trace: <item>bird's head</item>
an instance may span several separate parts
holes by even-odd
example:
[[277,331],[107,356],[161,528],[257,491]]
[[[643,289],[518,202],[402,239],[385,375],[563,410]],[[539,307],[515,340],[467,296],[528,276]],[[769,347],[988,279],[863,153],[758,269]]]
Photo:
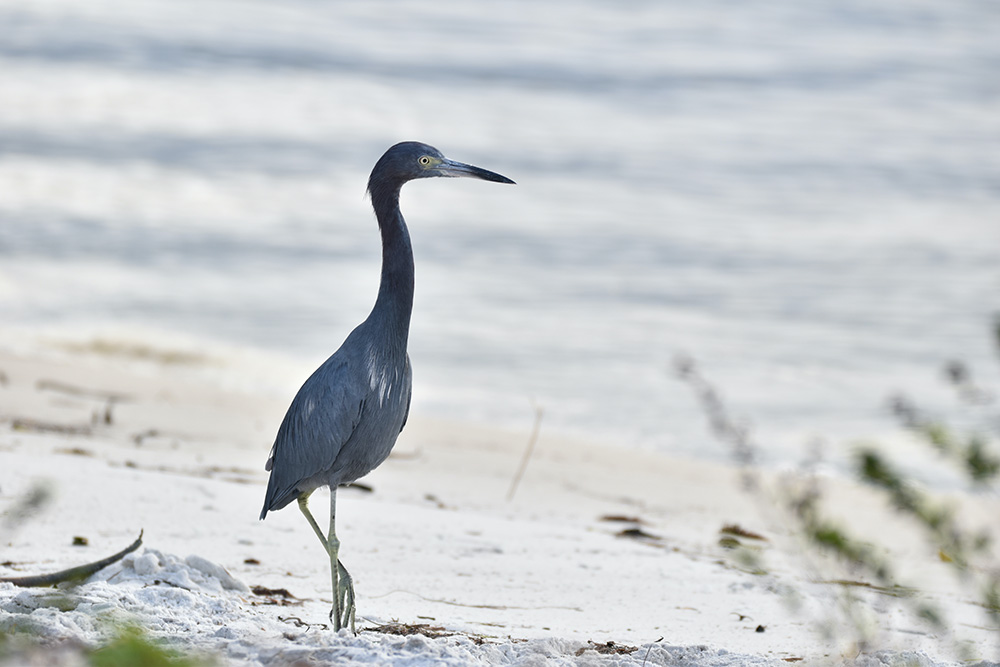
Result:
[[368,185],[369,192],[373,194],[386,188],[397,188],[407,181],[420,178],[439,177],[468,177],[503,183],[514,184],[512,180],[493,172],[446,158],[440,151],[429,145],[417,142],[403,142],[390,147],[373,168]]

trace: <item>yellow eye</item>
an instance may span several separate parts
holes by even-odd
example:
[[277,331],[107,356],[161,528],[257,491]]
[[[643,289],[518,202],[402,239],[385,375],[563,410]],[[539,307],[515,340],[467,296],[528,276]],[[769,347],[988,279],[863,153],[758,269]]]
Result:
[[427,166],[431,163],[431,159],[427,156],[423,156],[418,159],[419,164],[423,166]]

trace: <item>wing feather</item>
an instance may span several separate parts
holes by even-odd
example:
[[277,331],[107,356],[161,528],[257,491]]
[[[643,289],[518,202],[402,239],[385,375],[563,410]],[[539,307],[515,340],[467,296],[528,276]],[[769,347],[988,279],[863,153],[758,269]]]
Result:
[[282,508],[299,495],[298,485],[313,476],[331,469],[344,444],[350,439],[360,421],[367,392],[367,384],[354,361],[336,353],[322,365],[307,379],[294,398],[279,428],[265,469],[271,472],[261,518],[269,511]]

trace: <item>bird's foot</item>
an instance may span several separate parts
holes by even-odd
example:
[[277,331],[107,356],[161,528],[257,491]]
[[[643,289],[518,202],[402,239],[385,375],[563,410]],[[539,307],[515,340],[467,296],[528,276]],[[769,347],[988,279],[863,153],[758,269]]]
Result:
[[352,633],[356,635],[355,624],[355,595],[352,577],[338,559],[337,565],[338,569],[337,590],[334,596],[334,602],[330,612],[330,620],[336,632],[348,626]]
[[343,565],[338,560],[338,565],[340,573],[340,591],[338,595],[342,614],[341,627],[349,627],[352,633],[356,635],[355,624],[355,595],[352,578]]

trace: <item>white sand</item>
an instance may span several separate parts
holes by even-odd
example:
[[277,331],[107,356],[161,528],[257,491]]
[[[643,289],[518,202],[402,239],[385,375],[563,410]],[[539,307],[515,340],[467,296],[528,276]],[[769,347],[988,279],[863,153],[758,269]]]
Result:
[[[98,559],[127,546],[143,528],[144,547],[67,594],[0,584],[0,632],[31,630],[51,639],[100,643],[119,621],[135,621],[173,646],[221,655],[226,664],[289,664],[302,660],[405,665],[468,664],[758,665],[837,662],[858,656],[850,631],[834,623],[834,639],[816,631],[824,619],[836,618],[837,585],[818,582],[842,575],[799,557],[779,512],[741,491],[735,469],[656,454],[553,437],[544,430],[513,502],[505,498],[529,435],[467,425],[432,423],[414,416],[388,462],[364,480],[375,492],[342,489],[337,500],[342,559],[356,579],[359,635],[325,630],[330,597],[326,555],[294,506],[257,521],[266,481],[263,462],[289,397],[220,388],[227,369],[80,353],[39,354],[0,349],[0,511],[6,510],[41,480],[55,493],[44,511],[0,539],[0,577],[42,573]],[[997,659],[997,635],[930,548],[870,492],[843,481],[825,481],[832,504],[857,533],[890,546],[906,582],[916,581],[953,621],[953,637],[933,636],[906,613],[901,599],[857,589],[873,621],[874,648],[855,664],[952,664],[954,639],[967,640],[977,659]],[[719,544],[719,528],[733,522],[770,538],[759,546],[767,574],[749,574]],[[456,634],[444,637],[396,636],[369,630],[392,621],[426,625]],[[954,497],[974,520],[995,523],[1000,507],[996,497]],[[73,394],[44,382],[127,396],[112,407],[112,424],[90,422],[104,411],[104,399]],[[272,604],[281,597],[254,595],[251,587],[286,588],[295,598],[290,605]],[[39,431],[38,424],[89,426],[89,433],[70,434]],[[632,653],[597,653],[596,645],[640,647]],[[311,503],[322,524],[327,495],[319,491]],[[635,539],[616,534],[635,526],[653,537]],[[641,525],[601,520],[610,514],[641,519]],[[73,536],[86,536],[89,547],[72,547]],[[36,425],[15,430],[15,420],[29,419]]]

